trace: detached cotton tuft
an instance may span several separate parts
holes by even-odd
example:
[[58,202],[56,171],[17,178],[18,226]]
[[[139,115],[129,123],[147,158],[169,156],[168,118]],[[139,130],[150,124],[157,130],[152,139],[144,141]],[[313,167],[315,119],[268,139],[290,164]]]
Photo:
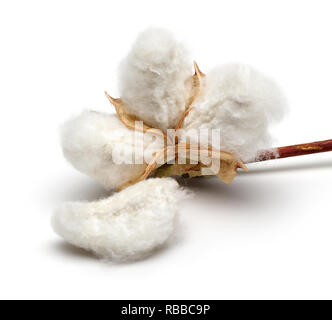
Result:
[[171,236],[175,228],[177,211],[178,211],[177,202],[185,197],[186,193],[181,189],[176,181],[170,178],[160,179],[156,178],[140,182],[106,199],[90,203],[76,202],[64,203],[55,213],[52,220],[52,224],[54,231],[68,242],[74,245],[93,252],[100,257],[116,260],[137,260],[145,257],[164,244]]

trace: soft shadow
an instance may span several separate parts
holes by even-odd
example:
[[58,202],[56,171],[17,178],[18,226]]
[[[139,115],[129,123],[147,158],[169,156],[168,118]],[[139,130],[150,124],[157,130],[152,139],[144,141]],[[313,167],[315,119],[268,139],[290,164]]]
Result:
[[57,254],[71,259],[75,258],[76,259],[89,261],[94,262],[102,262],[107,265],[119,266],[124,265],[135,265],[149,261],[157,260],[165,254],[169,252],[172,248],[176,247],[177,241],[171,241],[161,247],[156,249],[140,259],[134,260],[115,260],[103,258],[100,258],[93,254],[93,253],[83,249],[78,248],[67,243],[63,241],[59,242],[59,241],[54,243],[50,246],[52,251]]
[[60,240],[60,241],[53,242],[50,244],[50,248],[54,253],[64,255],[62,256],[73,258],[73,257],[84,260],[96,260],[97,258],[90,252],[80,248],[71,245],[65,242]]
[[257,189],[261,186],[256,184],[256,189],[251,188],[254,182],[246,180],[245,182],[240,180],[239,177],[232,182],[232,184],[226,184],[221,181],[215,176],[212,176],[207,178],[201,177],[190,179],[181,179],[177,181],[181,184],[180,185],[193,192],[194,195],[199,195],[199,198],[204,199],[210,200],[212,198],[217,200],[219,199],[224,201],[226,199],[231,201],[235,200],[238,202],[250,202],[252,198],[256,198],[257,193]]
[[[324,169],[328,168],[332,169],[332,160],[328,160],[330,161],[320,161],[301,163],[302,164],[297,163],[285,165],[282,165],[275,163],[274,167],[270,166],[258,167],[250,168],[250,164],[248,165],[249,169],[249,173],[250,175],[254,175],[270,173],[276,173],[293,171],[297,171],[315,169]],[[243,171],[239,171],[240,175],[244,174],[248,174]]]
[[[191,179],[177,178],[180,185],[192,191],[197,197],[197,205],[208,208],[225,208],[219,212],[227,215],[227,209],[232,208],[232,213],[237,212],[273,212],[275,207],[282,208],[286,207],[290,199],[297,197],[296,188],[285,188],[285,183],[284,179],[276,179],[268,176],[271,174],[303,170],[307,170],[332,169],[332,161],[325,160],[323,161],[313,161],[301,163],[298,162],[293,164],[273,162],[273,167],[271,162],[262,167],[257,164],[252,165],[249,169],[249,173],[240,170],[238,175],[230,185],[221,182],[216,176],[207,178],[201,177]],[[215,213],[219,210],[213,210]]]
[[49,205],[56,206],[63,202],[70,201],[95,201],[109,196],[113,193],[106,190],[98,183],[94,180],[87,177],[82,177],[73,179],[69,179],[64,177],[61,181],[54,181],[50,187],[48,185],[47,192],[43,198]]
[[132,265],[136,264],[143,263],[148,260],[150,261],[157,260],[161,257],[166,253],[168,254],[171,250],[179,246],[182,242],[182,238],[177,235],[177,233],[163,245],[161,247],[157,248],[145,256],[143,255],[141,259],[131,260],[115,260],[97,257],[96,255],[91,252],[74,246],[64,241],[59,240],[51,243],[48,247],[53,252],[58,255],[62,255],[63,257],[72,259],[72,258],[89,261],[102,262],[108,265]]
[[[288,198],[294,196],[294,192],[286,189],[281,181],[275,181],[275,183],[267,183],[261,179],[241,179],[241,177],[236,177],[232,184],[228,185],[222,182],[216,177],[209,178],[198,178],[183,180],[179,181],[181,185],[193,192],[194,196],[194,201],[198,201],[198,206],[209,208],[214,208],[213,212],[218,212],[218,214],[228,214],[228,212],[237,212],[240,214],[251,212],[262,212],[276,206],[282,207],[282,206],[286,205]],[[216,210],[215,208],[220,208],[220,211]]]

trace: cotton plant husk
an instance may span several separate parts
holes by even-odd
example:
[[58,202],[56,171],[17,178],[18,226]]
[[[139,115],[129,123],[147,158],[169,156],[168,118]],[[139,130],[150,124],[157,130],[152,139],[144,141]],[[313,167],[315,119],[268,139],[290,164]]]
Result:
[[[145,171],[142,176],[135,180],[130,181],[121,186],[118,190],[121,191],[129,186],[145,179],[151,176],[163,177],[176,176],[187,176],[191,178],[202,176],[207,176],[215,174],[221,181],[228,184],[232,182],[237,173],[237,169],[241,168],[247,171],[247,168],[241,160],[231,153],[221,150],[215,150],[210,146],[205,147],[200,145],[192,146],[188,144],[179,144],[177,136],[175,132],[175,137],[174,142],[166,147],[154,156],[153,160],[148,164]],[[162,135],[167,145],[169,143],[165,132],[157,128],[153,128],[149,126],[136,116],[127,113],[125,104],[120,98],[116,99],[111,97],[106,91],[105,93],[108,99],[114,107],[119,118],[128,129],[137,130],[137,126],[135,126],[135,122],[139,121],[143,123],[141,130],[144,132]],[[203,86],[202,79],[206,76],[199,68],[195,61],[194,66],[195,72],[191,79],[191,95],[187,102],[185,110],[175,127],[176,132],[181,129],[185,119],[192,109],[192,105],[201,94]],[[179,149],[186,149],[186,160],[183,164],[175,162],[174,164],[167,164],[166,161],[161,165],[158,166],[158,159],[168,153],[169,149],[175,149],[175,159],[170,160],[178,160],[178,155],[177,153]],[[198,155],[198,163],[194,164],[190,163],[190,153],[194,150],[198,151],[204,149],[208,154],[208,160],[212,163],[218,161],[217,170],[208,170],[209,166],[200,160],[200,155]],[[167,156],[163,158],[167,159]]]
[[[184,164],[177,163],[171,164],[167,164],[157,169],[155,173],[156,177],[181,176],[187,176],[191,178],[202,176],[208,176],[215,175],[222,181],[227,184],[231,183],[237,174],[237,169],[241,168],[246,171],[248,170],[243,162],[230,153],[224,151],[220,151],[207,148],[204,150],[198,146],[183,145],[179,144],[177,148],[186,150],[186,158]],[[200,155],[200,151],[205,151],[206,154]]]
[[[137,130],[137,126],[135,126],[135,122],[141,121],[137,116],[129,114],[126,110],[126,108],[124,102],[120,99],[116,99],[112,98],[105,90],[105,94],[108,99],[114,107],[119,118],[126,127],[132,130]],[[161,130],[157,129],[155,129],[149,126],[142,121],[143,125],[142,129],[142,132],[146,132],[155,133],[159,135],[164,135]]]

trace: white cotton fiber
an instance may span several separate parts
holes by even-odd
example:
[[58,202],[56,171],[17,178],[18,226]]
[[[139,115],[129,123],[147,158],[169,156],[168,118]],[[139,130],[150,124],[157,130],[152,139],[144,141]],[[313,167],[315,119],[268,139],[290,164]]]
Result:
[[55,232],[71,244],[90,251],[101,257],[119,260],[134,260],[143,258],[164,244],[170,237],[174,231],[178,209],[177,202],[185,197],[186,193],[181,189],[176,181],[170,178],[160,179],[156,178],[143,181],[127,188],[120,192],[113,195],[106,199],[90,203],[74,202],[63,204],[55,213],[52,220],[52,225]]
[[[143,148],[140,148],[140,145],[144,147],[144,151],[153,153],[163,148],[163,139],[149,134],[145,134],[143,139],[143,134],[129,129],[122,124],[117,115],[107,114],[91,111],[86,111],[77,117],[68,121],[62,126],[61,137],[63,152],[67,160],[78,170],[96,179],[100,182],[108,189],[112,189],[117,188],[130,181],[138,178],[144,171],[147,165],[143,164],[134,164],[134,154],[138,155],[142,153]],[[136,141],[140,143],[135,145],[135,135]],[[128,164],[131,160],[132,164]]]
[[185,108],[186,101],[189,98],[192,72],[192,62],[189,58],[185,49],[182,44],[178,43],[168,31],[156,28],[151,28],[140,34],[127,57],[123,61],[120,67],[119,74],[121,97],[125,104],[128,112],[137,116],[146,122],[150,126],[164,130],[170,128],[174,128]]
[[271,145],[270,125],[281,120],[286,110],[286,105],[285,100],[279,89],[274,82],[260,73],[245,65],[226,65],[215,69],[208,73],[204,80],[204,85],[201,96],[197,99],[193,105],[194,109],[189,114],[185,121],[184,126],[185,130],[202,128],[215,129],[220,129],[220,145],[214,146],[234,153],[244,161],[248,161],[255,158],[257,151],[261,149],[269,148]]

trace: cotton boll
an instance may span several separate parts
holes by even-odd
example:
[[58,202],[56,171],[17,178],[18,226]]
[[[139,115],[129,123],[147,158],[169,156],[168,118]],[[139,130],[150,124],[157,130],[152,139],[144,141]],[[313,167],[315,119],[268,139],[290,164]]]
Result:
[[52,225],[55,232],[71,244],[90,251],[101,257],[119,260],[134,260],[143,258],[162,245],[169,239],[175,229],[176,215],[178,210],[177,202],[185,197],[186,193],[181,189],[176,181],[170,178],[160,179],[156,178],[143,181],[127,188],[120,192],[113,195],[106,199],[90,203],[74,202],[63,204],[55,213],[52,220]]
[[147,123],[150,126],[164,130],[174,127],[184,111],[186,102],[190,94],[190,90],[192,70],[192,63],[188,56],[186,51],[182,44],[178,43],[168,31],[156,28],[151,28],[140,34],[127,57],[123,61],[120,67],[119,74],[121,97],[125,104],[128,112],[137,116]]
[[204,85],[202,94],[196,101],[193,106],[194,108],[190,113],[185,121],[184,126],[186,130],[202,128],[209,129],[220,129],[220,144],[214,146],[234,153],[244,161],[248,161],[254,158],[258,150],[270,147],[272,139],[269,131],[270,125],[281,120],[286,110],[286,105],[285,100],[279,89],[274,82],[260,73],[245,65],[226,65],[215,69],[208,73],[204,80]]
[[[67,160],[78,170],[85,173],[101,182],[108,189],[112,189],[117,188],[130,181],[138,178],[144,171],[147,165],[143,163],[143,151],[152,153],[163,148],[163,142],[162,138],[149,134],[144,135],[139,132],[135,132],[125,127],[116,115],[102,113],[91,111],[86,111],[77,117],[66,122],[63,126],[61,132],[61,137],[63,152]],[[135,155],[142,155],[140,163],[135,164]]]

